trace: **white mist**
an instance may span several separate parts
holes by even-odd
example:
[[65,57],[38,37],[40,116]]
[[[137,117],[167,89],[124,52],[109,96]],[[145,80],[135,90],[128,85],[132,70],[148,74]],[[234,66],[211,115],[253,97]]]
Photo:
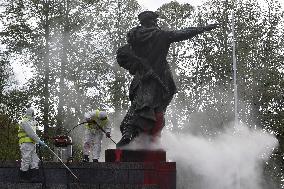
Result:
[[177,162],[177,189],[262,189],[261,183],[263,163],[268,159],[271,154],[273,149],[277,147],[278,143],[277,139],[274,136],[259,130],[251,129],[244,125],[240,125],[237,129],[235,129],[229,125],[227,130],[217,136],[209,141],[207,137],[195,136],[189,133],[187,134],[174,134],[165,130],[162,136],[162,144],[167,153],[167,157],[171,160]]

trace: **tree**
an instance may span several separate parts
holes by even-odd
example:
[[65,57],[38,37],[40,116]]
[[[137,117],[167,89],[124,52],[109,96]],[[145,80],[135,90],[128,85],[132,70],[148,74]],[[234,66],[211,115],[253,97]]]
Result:
[[[190,63],[189,58],[192,54],[190,48],[192,48],[191,41],[183,41],[176,43],[172,44],[169,52],[168,59],[171,66],[172,73],[178,89],[178,92],[175,97],[172,101],[167,114],[169,124],[172,130],[176,130],[178,125],[183,128],[184,124],[184,120],[186,119],[187,115],[191,113],[189,107],[181,108],[183,104],[187,104],[186,91],[188,87],[188,83],[185,82],[188,78],[185,70],[190,69]],[[158,13],[160,16],[160,24],[164,29],[169,30],[178,30],[183,29],[192,25],[192,21],[194,9],[190,4],[179,4],[178,2],[172,1],[172,2],[165,4],[158,9]]]
[[7,160],[19,160],[20,156],[20,152],[18,146],[18,141],[17,132],[18,134],[17,124],[10,119],[8,115],[2,114],[0,116],[0,126],[1,130],[0,139],[4,142],[1,142],[0,147],[0,159],[4,161]]
[[[280,66],[283,59],[283,46],[282,13],[278,3],[274,1],[267,1],[269,4],[268,9],[259,5],[254,1],[238,1],[238,4],[234,4],[235,1],[220,1],[210,0],[197,10],[193,12],[194,16],[193,25],[206,25],[207,21],[220,23],[220,28],[214,32],[206,33],[194,39],[189,43],[185,45],[188,53],[190,49],[194,49],[194,53],[189,53],[185,60],[169,57],[170,60],[175,60],[175,65],[183,65],[175,69],[177,76],[180,81],[179,86],[182,90],[177,95],[187,100],[181,100],[173,101],[171,105],[173,107],[180,102],[182,111],[167,111],[172,114],[177,112],[179,119],[175,120],[174,125],[177,132],[184,132],[189,129],[193,134],[205,135],[210,138],[215,136],[223,129],[226,124],[234,119],[232,70],[231,21],[231,12],[235,11],[238,73],[237,83],[238,82],[239,109],[238,110],[241,121],[246,123],[252,127],[258,126],[269,132],[275,133],[281,141],[283,134],[283,118],[282,114],[283,110],[283,89],[283,72]],[[279,186],[281,182],[281,164],[279,160],[283,157],[282,147],[284,143],[281,143],[277,153],[273,154],[269,164],[270,175],[275,175]],[[182,11],[178,12],[173,11],[175,16],[181,14]],[[186,71],[182,69],[184,65],[189,65]],[[173,18],[170,22],[175,23]],[[187,27],[183,25],[179,27]],[[160,8],[168,6],[165,5]]]

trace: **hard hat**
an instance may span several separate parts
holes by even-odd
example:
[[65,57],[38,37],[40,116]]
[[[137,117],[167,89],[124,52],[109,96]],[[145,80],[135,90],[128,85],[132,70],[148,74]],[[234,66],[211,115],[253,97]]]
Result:
[[100,120],[106,120],[107,118],[107,113],[104,111],[100,111],[98,117]]
[[34,109],[32,108],[27,108],[25,115],[27,116],[34,117]]

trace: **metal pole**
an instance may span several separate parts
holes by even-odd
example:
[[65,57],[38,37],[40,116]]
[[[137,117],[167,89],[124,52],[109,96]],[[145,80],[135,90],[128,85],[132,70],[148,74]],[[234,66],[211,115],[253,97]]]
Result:
[[57,154],[46,145],[47,148],[56,156],[68,171],[78,180],[80,180],[78,178],[70,169],[62,160]]
[[[234,97],[234,127],[237,128],[238,126],[238,101],[237,84],[237,68],[236,55],[236,51],[235,34],[235,23],[234,10],[232,10],[232,33],[233,37],[232,41],[233,49],[233,73]],[[237,172],[236,179],[237,183],[236,184],[236,189],[240,189],[241,187],[240,171],[239,169],[241,168],[237,167]]]
[[237,68],[236,55],[236,51],[235,34],[235,26],[234,9],[232,12],[232,32],[233,38],[232,42],[233,48],[233,71],[234,93],[234,115],[235,123],[235,127],[237,127],[238,121],[238,101],[237,84]]

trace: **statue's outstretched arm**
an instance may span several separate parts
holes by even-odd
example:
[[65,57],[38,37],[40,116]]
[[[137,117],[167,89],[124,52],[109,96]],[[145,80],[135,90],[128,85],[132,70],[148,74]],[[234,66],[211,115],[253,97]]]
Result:
[[190,39],[193,37],[206,31],[209,31],[218,27],[218,24],[211,24],[206,26],[200,27],[190,27],[180,30],[171,31],[170,34],[170,42],[177,42],[185,40]]

